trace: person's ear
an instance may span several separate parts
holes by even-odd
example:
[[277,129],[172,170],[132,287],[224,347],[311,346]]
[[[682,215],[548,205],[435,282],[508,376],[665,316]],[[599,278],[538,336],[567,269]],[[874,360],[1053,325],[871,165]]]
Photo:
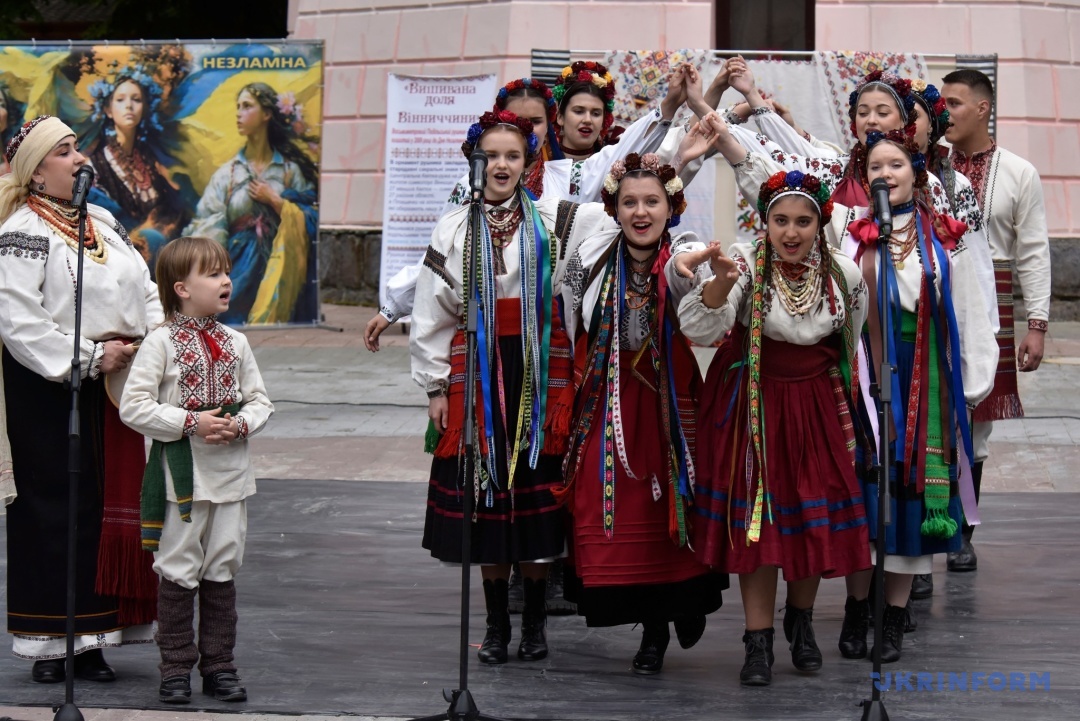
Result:
[[183,281],[176,281],[173,286],[174,293],[181,299],[190,299],[190,293],[187,289]]

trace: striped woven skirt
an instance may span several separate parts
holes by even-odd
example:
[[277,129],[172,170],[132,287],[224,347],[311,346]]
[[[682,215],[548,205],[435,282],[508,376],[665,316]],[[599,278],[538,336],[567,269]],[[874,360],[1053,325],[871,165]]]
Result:
[[743,365],[746,329],[738,324],[714,357],[706,379],[699,425],[699,472],[696,493],[694,543],[700,561],[729,573],[748,574],[763,566],[779,566],[788,582],[817,576],[840,577],[870,566],[863,495],[854,469],[854,431],[839,366],[839,334],[809,347],[763,338],[761,355],[761,394],[764,417],[763,443],[767,469],[765,501],[758,541],[750,542],[747,535],[754,490],[748,491],[748,477],[757,478],[758,466],[750,438],[747,402],[748,373]]

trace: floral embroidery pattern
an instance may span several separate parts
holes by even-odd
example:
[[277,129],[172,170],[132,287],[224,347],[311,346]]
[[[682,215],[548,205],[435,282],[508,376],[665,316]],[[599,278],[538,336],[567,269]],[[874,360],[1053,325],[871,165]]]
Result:
[[214,407],[237,403],[239,398],[238,361],[231,336],[213,317],[203,318],[191,318],[177,314],[169,326],[170,338],[174,351],[174,359],[179,371],[180,407],[191,413],[201,408]]
[[16,231],[0,235],[0,256],[24,257],[33,260],[47,260],[49,249],[49,239],[43,236],[38,236]]

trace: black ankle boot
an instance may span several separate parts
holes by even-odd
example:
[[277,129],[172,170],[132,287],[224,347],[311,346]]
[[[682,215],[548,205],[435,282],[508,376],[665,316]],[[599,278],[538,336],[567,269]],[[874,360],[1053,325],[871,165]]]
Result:
[[641,675],[655,675],[661,671],[663,664],[664,656],[670,640],[670,633],[667,621],[656,622],[651,621],[643,623],[643,630],[641,644],[632,662],[632,672]]
[[503,664],[508,660],[508,647],[511,637],[511,626],[507,608],[508,582],[503,579],[483,580],[483,586],[487,610],[487,631],[483,642],[478,652],[478,658],[481,663],[492,665]]
[[887,605],[884,610],[883,618],[881,659],[881,663],[892,663],[900,660],[904,633],[907,620],[906,607]]
[[98,682],[112,682],[116,680],[115,670],[106,662],[101,649],[91,649],[75,656],[75,673],[78,678]]
[[764,630],[751,631],[747,630],[742,638],[745,648],[745,661],[740,673],[740,681],[742,685],[751,686],[765,686],[771,684],[771,667],[774,661],[772,646],[773,646],[774,628],[762,629]]
[[522,660],[535,661],[545,658],[548,654],[548,647],[546,641],[546,603],[545,599],[546,589],[546,580],[536,580],[525,578],[523,582],[524,594],[524,606],[522,614],[521,639],[518,651],[518,658]]
[[914,576],[910,596],[912,599],[921,600],[932,597],[934,589],[932,572],[927,574],[918,574]]
[[848,596],[845,605],[845,612],[838,646],[842,656],[849,659],[858,659],[865,658],[867,654],[867,643],[866,639],[870,620],[870,610],[869,599],[856,600],[853,596]]
[[822,655],[816,641],[812,625],[812,615],[813,609],[800,609],[787,604],[783,624],[785,636],[789,643],[793,664],[797,670],[804,672],[817,671],[822,667]]

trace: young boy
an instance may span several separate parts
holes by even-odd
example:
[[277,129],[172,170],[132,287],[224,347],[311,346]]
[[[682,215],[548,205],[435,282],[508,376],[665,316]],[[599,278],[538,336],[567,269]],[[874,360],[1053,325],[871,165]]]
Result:
[[[204,693],[222,701],[246,701],[247,695],[233,664],[237,619],[234,578],[242,562],[247,524],[245,499],[255,492],[255,478],[249,456],[247,437],[261,429],[274,411],[246,337],[216,321],[216,315],[228,309],[231,290],[229,257],[221,245],[207,238],[185,237],[171,241],[160,253],[156,266],[156,278],[166,321],[143,340],[123,392],[120,411],[123,422],[153,440],[142,490],[142,536],[144,549],[155,552],[154,569],[160,576],[156,641],[161,653],[159,698],[166,703],[189,703],[191,692],[189,674],[198,659]],[[199,640],[196,648],[193,622],[195,594],[199,597]]]

